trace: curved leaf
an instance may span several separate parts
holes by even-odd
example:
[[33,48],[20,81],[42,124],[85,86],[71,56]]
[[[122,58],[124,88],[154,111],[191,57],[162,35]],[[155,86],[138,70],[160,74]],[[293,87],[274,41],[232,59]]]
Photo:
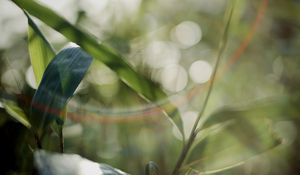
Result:
[[[271,149],[279,145],[281,141],[272,129],[270,122],[266,116],[259,116],[251,118],[240,116],[241,113],[229,113],[231,112],[224,113],[220,112],[219,116],[232,116],[227,119],[209,126],[199,132],[201,138],[199,138],[198,143],[195,143],[186,162],[185,169],[191,168],[196,169],[200,172],[212,173],[224,170],[241,164],[248,159]],[[201,135],[205,135],[202,138]]]
[[50,61],[54,58],[55,54],[54,50],[37,26],[28,14],[27,15],[25,11],[28,21],[28,46],[30,58],[33,69],[35,75],[37,86],[40,82],[42,78],[44,72],[46,68]]
[[[111,69],[116,72],[122,81],[134,90],[134,91],[147,100],[154,102],[165,99],[168,97],[155,83],[145,77],[134,71],[134,69],[128,64],[124,58],[107,47],[100,43],[92,36],[87,33],[76,27],[54,12],[48,8],[43,6],[36,2],[32,0],[11,0],[21,8],[25,10],[32,15],[38,18],[45,23],[62,34],[70,40],[76,43],[89,53],[93,58],[97,59],[102,62]],[[183,132],[183,127],[179,112],[175,106],[170,103],[160,106],[174,122],[182,134]]]
[[69,48],[65,49],[58,53],[46,69],[41,82],[32,100],[31,109],[31,122],[35,130],[42,129],[46,124],[55,119],[58,121],[63,122],[61,115],[69,99],[73,94],[83,77],[89,67],[91,63],[92,59],[88,54],[78,47],[74,48]]
[[251,157],[273,148],[280,144],[281,141],[272,130],[271,122],[274,121],[299,119],[299,94],[295,94],[291,96],[284,96],[259,100],[242,107],[230,107],[224,108],[210,115],[200,131],[200,136],[189,154],[189,158],[184,169],[192,168],[197,169],[201,172],[216,172],[242,164],[243,162]]
[[14,102],[5,100],[4,102],[3,100],[3,105],[8,114],[17,121],[24,125],[25,127],[30,128],[31,128],[31,125],[26,115],[22,109],[17,106]]
[[[288,96],[282,96],[278,97],[272,98],[255,101],[250,104],[244,106],[234,107],[229,107],[223,108],[219,110],[212,114],[204,124],[203,129],[209,127],[213,125],[235,119],[244,118],[250,118],[248,119],[255,118],[267,117],[272,120],[293,119],[298,118],[298,111],[299,113],[298,107],[299,103],[292,98]],[[297,99],[300,97],[297,95],[292,95]],[[292,104],[295,103],[297,104]]]

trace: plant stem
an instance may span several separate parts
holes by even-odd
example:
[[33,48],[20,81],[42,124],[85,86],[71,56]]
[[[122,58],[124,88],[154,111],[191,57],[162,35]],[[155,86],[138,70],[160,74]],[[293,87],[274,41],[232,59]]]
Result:
[[41,140],[38,135],[39,134],[34,133],[34,135],[36,143],[38,149],[42,149],[42,145]]
[[63,125],[59,125],[59,144],[60,152],[63,153],[64,151],[64,142],[63,129]]
[[176,175],[178,174],[183,163],[196,137],[201,126],[198,127],[199,122],[203,115],[208,104],[208,101],[210,97],[213,87],[216,76],[217,71],[221,58],[226,46],[228,35],[228,31],[233,11],[233,5],[229,10],[229,18],[228,18],[219,46],[217,58],[216,63],[214,67],[214,69],[211,80],[209,82],[208,86],[208,91],[205,97],[204,101],[203,106],[193,126],[191,133],[187,142],[184,147],[183,147],[174,169],[172,173],[172,175]]

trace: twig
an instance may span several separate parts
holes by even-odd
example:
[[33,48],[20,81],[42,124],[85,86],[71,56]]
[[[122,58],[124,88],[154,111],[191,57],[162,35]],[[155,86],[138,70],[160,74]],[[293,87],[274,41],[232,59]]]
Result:
[[234,6],[231,6],[229,10],[229,17],[226,24],[221,40],[219,46],[219,50],[216,62],[212,76],[212,77],[209,83],[208,91],[204,100],[204,103],[202,108],[193,126],[192,131],[186,144],[183,148],[176,164],[174,169],[172,173],[172,175],[177,175],[185,159],[187,154],[191,147],[198,133],[198,125],[200,120],[204,113],[207,106],[214,83],[214,81],[216,77],[217,69],[219,65],[221,58],[226,46],[228,36],[228,32],[230,24]]

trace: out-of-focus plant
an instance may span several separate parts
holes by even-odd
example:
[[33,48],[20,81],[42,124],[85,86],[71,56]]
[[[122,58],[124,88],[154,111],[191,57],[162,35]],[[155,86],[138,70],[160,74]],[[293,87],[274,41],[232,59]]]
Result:
[[[133,93],[139,96],[147,102],[153,103],[161,111],[165,114],[180,134],[181,141],[176,142],[176,146],[181,148],[178,155],[171,157],[177,157],[176,161],[171,160],[171,166],[162,171],[159,168],[164,166],[151,161],[145,165],[145,175],[158,175],[164,171],[173,175],[184,174],[218,173],[242,164],[247,160],[257,155],[264,153],[277,147],[283,143],[282,139],[273,128],[271,121],[279,121],[285,119],[280,115],[284,113],[290,119],[297,118],[298,110],[285,112],[289,105],[295,101],[289,97],[281,97],[271,101],[261,101],[246,107],[236,108],[214,109],[211,115],[205,115],[217,76],[218,69],[229,39],[230,29],[234,11],[235,2],[228,2],[228,7],[225,13],[225,21],[223,27],[223,33],[220,38],[216,61],[207,89],[202,107],[187,138],[185,132],[182,118],[178,109],[169,99],[167,95],[157,83],[135,70],[122,53],[106,44],[101,43],[94,37],[77,26],[72,24],[50,9],[33,0],[11,0],[23,10],[28,20],[28,48],[31,62],[38,87],[27,104],[22,106],[15,102],[9,94],[1,99],[5,110],[1,111],[1,115],[9,116],[26,127],[26,135],[16,143],[25,143],[29,147],[24,148],[29,157],[33,157],[37,172],[44,175],[75,173],[80,174],[127,174],[108,165],[92,162],[75,155],[64,154],[64,138],[63,129],[65,120],[67,116],[67,105],[72,97],[90,66],[98,63],[114,72],[122,82],[122,86],[129,87]],[[34,16],[79,46],[77,47],[63,49],[57,53],[30,16]],[[39,149],[51,151],[60,151],[62,154],[51,154]],[[73,163],[80,167],[87,167],[72,170]],[[52,144],[49,148],[46,141],[58,144]],[[25,164],[21,166],[27,166],[26,170],[30,169],[30,165]],[[56,140],[50,136],[57,135]],[[133,133],[130,137],[136,137]],[[61,171],[64,167],[67,171]]]

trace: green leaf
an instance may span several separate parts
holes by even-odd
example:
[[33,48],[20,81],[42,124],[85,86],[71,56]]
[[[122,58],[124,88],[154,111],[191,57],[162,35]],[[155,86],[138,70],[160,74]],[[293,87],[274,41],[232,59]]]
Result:
[[31,125],[26,115],[22,109],[18,107],[18,105],[11,101],[5,100],[3,101],[3,105],[6,111],[11,117],[25,126],[25,127],[30,128],[31,128]]
[[226,107],[217,111],[211,115],[205,123],[202,129],[204,129],[218,123],[226,122],[234,119],[245,118],[251,119],[252,118],[268,117],[271,120],[277,121],[278,120],[288,120],[300,118],[298,116],[299,111],[298,108],[299,102],[295,101],[299,98],[299,95],[295,94],[291,97],[287,96],[283,96],[264,99],[252,102],[246,105],[235,107]]
[[47,67],[40,84],[32,100],[31,109],[31,122],[35,130],[41,131],[47,124],[55,119],[61,123],[63,122],[62,115],[69,99],[73,94],[83,77],[90,65],[93,58],[90,56],[79,47],[69,48],[63,50],[57,54]]
[[189,158],[184,169],[192,168],[197,169],[201,172],[213,172],[220,171],[224,169],[239,165],[251,157],[271,149],[279,145],[281,141],[272,130],[272,122],[287,120],[294,120],[299,119],[299,94],[294,94],[291,96],[283,96],[264,99],[253,102],[247,105],[236,107],[228,107],[221,109],[209,116],[208,120],[204,124],[200,132],[200,136],[194,145],[193,149],[189,154]]
[[30,58],[33,69],[35,75],[37,86],[40,82],[42,78],[44,72],[46,68],[50,61],[54,58],[55,54],[54,50],[37,26],[28,14],[25,12],[26,15],[28,20],[28,46]]
[[128,174],[124,172],[109,165],[105,164],[100,164],[81,157],[79,155],[73,154],[62,154],[52,153],[46,152],[42,150],[38,150],[40,151],[35,151],[34,156],[34,160],[35,166],[39,174],[40,175],[72,175],[80,174],[111,175],[126,175]]
[[199,172],[213,173],[236,166],[241,165],[245,160],[274,148],[279,145],[280,145],[281,141],[272,129],[271,122],[267,115],[258,115],[251,117],[246,113],[226,110],[226,111],[222,110],[209,117],[215,122],[209,121],[200,132],[200,136],[189,154],[184,171],[190,168],[199,170]]
[[[122,56],[100,43],[92,36],[77,27],[76,27],[54,12],[48,8],[43,6],[36,2],[32,0],[11,0],[21,8],[25,10],[32,15],[38,18],[45,23],[54,29],[59,32],[71,41],[76,43],[80,46],[94,58],[102,62],[108,67],[117,73],[121,80],[130,87],[137,93],[142,97],[151,102],[155,102],[167,99],[168,96],[153,82],[135,71],[126,61]],[[181,132],[183,134],[183,127],[179,112],[175,106],[168,102],[167,104],[161,105],[161,107],[173,121]]]
[[[244,128],[243,122],[237,122],[227,129],[223,130],[216,134],[208,137],[204,140],[197,144],[193,149],[187,162],[185,168],[191,168],[199,170],[201,172],[210,173],[214,173],[243,164],[247,160],[252,157],[258,155],[271,149],[279,145],[281,141],[271,132],[269,132],[269,128],[265,126],[255,127],[256,132]],[[257,122],[256,125],[262,125],[261,123]]]

